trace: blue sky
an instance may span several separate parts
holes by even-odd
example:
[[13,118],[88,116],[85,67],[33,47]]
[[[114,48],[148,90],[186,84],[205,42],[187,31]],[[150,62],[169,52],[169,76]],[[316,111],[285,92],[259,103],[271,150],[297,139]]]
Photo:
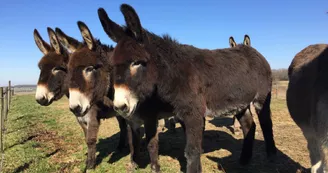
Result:
[[185,0],[174,0],[156,1],[152,0],[124,1],[104,0],[90,1],[65,0],[48,1],[44,0],[28,1],[19,0],[13,1],[6,1],[0,0],[0,85],[5,85],[9,79],[14,84],[36,84],[39,73],[37,63],[42,56],[33,39],[33,31],[35,27],[44,39],[48,41],[46,27],[59,27],[67,34],[80,40],[81,38],[76,22],[80,20],[86,23],[95,37],[99,37],[103,43],[114,44],[104,32],[98,19],[97,8],[104,7],[110,18],[120,24],[124,24],[124,20],[119,8],[120,4],[127,3],[133,6],[136,10],[144,27],[157,34],[168,33],[182,43],[193,45],[197,47],[211,49],[228,47],[228,37],[233,35],[237,43],[241,43],[245,33],[250,36],[252,45],[267,58],[272,68],[287,68],[295,54],[308,45],[318,43],[328,43],[328,0],[288,0],[281,0],[269,1],[257,0],[247,1],[237,0],[233,1],[227,0],[203,0],[199,1]]

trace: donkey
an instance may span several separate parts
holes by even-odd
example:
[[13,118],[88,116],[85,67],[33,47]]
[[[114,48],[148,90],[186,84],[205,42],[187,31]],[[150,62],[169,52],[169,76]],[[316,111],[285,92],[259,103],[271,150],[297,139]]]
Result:
[[[233,128],[234,132],[232,133],[235,133],[236,129],[239,129],[240,128],[240,124],[239,124],[237,120],[236,122],[236,118],[234,115],[233,117],[233,126],[234,126]],[[247,34],[243,36],[245,37],[244,38],[243,45],[250,46],[251,46],[250,38]],[[229,42],[230,48],[233,48],[237,46],[237,44],[232,36],[229,37]],[[246,110],[250,112],[248,113],[252,115],[252,114],[252,113],[250,108]]]
[[142,28],[138,15],[132,7],[122,3],[121,8],[128,28],[133,32],[133,37],[112,21],[102,12],[99,16],[104,29],[108,36],[117,43],[110,61],[113,65],[114,107],[122,116],[131,118],[135,116],[135,112],[141,109],[142,104],[155,96],[170,104],[174,109],[175,115],[184,122],[187,142],[185,149],[185,156],[187,160],[187,172],[202,172],[200,157],[204,123],[204,117],[208,115],[223,116],[230,114],[235,114],[241,125],[245,137],[240,162],[244,164],[249,162],[251,157],[255,131],[255,123],[246,111],[252,101],[253,102],[260,121],[266,144],[267,156],[272,156],[276,154],[276,149],[273,138],[271,114],[270,108],[272,79],[270,66],[264,57],[253,48],[246,46],[238,46],[234,48],[213,50],[201,49],[188,45],[181,44],[167,38],[158,36]]
[[289,83],[287,91],[287,105],[292,118],[301,129],[307,141],[307,146],[309,151],[311,163],[311,173],[322,172],[328,172],[328,136],[327,138],[328,128],[327,110],[328,104],[327,105],[328,93],[328,81],[327,77],[328,73],[327,67],[328,63],[328,44],[314,44],[316,45],[311,45],[303,49],[303,50],[296,54],[289,67],[288,71],[289,79]]
[[[111,63],[109,61],[114,48],[104,45],[98,40],[94,39],[89,29],[83,22],[79,21],[78,26],[85,42],[84,44],[77,44],[76,40],[65,35],[60,29],[56,28],[56,32],[63,44],[73,52],[68,63],[69,85],[70,101],[70,108],[75,115],[84,119],[84,121],[95,118],[90,115],[90,107],[91,107],[99,102],[105,97],[109,100],[113,98],[114,91],[111,79],[112,69]],[[129,125],[128,132],[131,157],[131,166],[136,167],[140,162],[140,126],[144,123],[148,150],[151,155],[158,155],[158,144],[157,146],[159,128],[157,130],[158,119],[172,117],[172,113],[173,107],[154,97],[154,99],[150,99],[140,105],[141,109],[135,113],[136,115],[131,119],[127,118],[127,122]],[[151,164],[153,169],[158,170],[157,163],[157,158],[150,157],[152,158]],[[151,116],[153,115],[160,115],[158,116]]]
[[[34,38],[37,45],[40,50],[44,55],[41,59],[39,63],[39,67],[41,71],[37,87],[36,94],[35,98],[38,103],[43,106],[48,106],[54,101],[58,100],[65,95],[69,97],[68,89],[67,72],[67,66],[69,59],[69,54],[66,49],[65,50],[59,42],[58,37],[52,29],[48,27],[47,29],[50,40],[50,45],[44,41],[36,29],[34,31]],[[79,117],[77,117],[79,124],[82,128],[88,145],[88,153],[87,164],[86,168],[93,168],[95,164],[95,157],[96,149],[87,142],[91,140],[91,137],[96,135],[96,131],[89,130],[84,122],[80,121]],[[125,146],[127,136],[126,125],[125,120],[120,117],[117,117],[121,131],[120,136],[119,144],[117,148],[118,151],[121,151]],[[96,106],[92,108],[95,115],[99,116],[98,113],[103,117],[108,117],[108,106],[96,107]]]

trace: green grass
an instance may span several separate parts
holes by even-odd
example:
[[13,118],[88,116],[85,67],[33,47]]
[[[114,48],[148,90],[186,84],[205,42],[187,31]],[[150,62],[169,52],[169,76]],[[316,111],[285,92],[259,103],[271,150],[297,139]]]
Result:
[[[22,95],[13,97],[11,109],[6,124],[7,132],[5,136],[5,158],[3,172],[10,172],[81,172],[84,170],[87,148],[84,139],[84,135],[75,118],[68,109],[68,100],[65,98],[47,107],[39,106],[35,101],[33,95]],[[207,120],[204,142],[205,153],[201,156],[202,162],[203,172],[225,172],[220,168],[223,167],[226,172],[295,172],[303,167],[307,167],[309,163],[305,143],[303,148],[298,146],[305,142],[299,130],[289,117],[284,99],[272,99],[272,115],[274,123],[275,140],[279,149],[278,156],[278,162],[273,164],[266,159],[263,139],[261,130],[256,116],[257,131],[256,140],[254,146],[253,162],[247,167],[239,166],[238,161],[242,144],[242,132],[234,136],[226,127],[231,122],[219,123],[215,123],[210,119]],[[116,119],[109,119],[102,122],[99,132],[99,139],[97,145],[97,159],[98,163],[96,169],[89,172],[126,172],[129,161],[129,157],[128,153],[122,154],[113,153],[118,143],[119,135],[119,129]],[[161,171],[165,173],[180,172],[181,165],[179,159],[183,165],[184,161],[183,151],[185,143],[185,138],[179,125],[176,133],[166,132],[160,134],[160,159]],[[148,164],[145,168],[141,168],[136,171],[137,173],[150,172],[150,168]],[[147,161],[149,158],[145,148],[142,148],[142,159]]]

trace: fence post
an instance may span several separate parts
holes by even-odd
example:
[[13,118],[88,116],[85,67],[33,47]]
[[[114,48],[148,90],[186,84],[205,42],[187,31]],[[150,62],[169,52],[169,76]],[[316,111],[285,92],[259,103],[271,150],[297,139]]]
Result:
[[8,96],[8,111],[10,109],[11,97],[11,82],[9,79],[8,86],[8,94],[7,92]]
[[4,110],[4,114],[3,117],[5,122],[7,120],[7,116],[9,109],[8,111],[9,106],[8,97],[8,87],[5,88],[5,93],[3,97],[4,97],[4,103],[5,101],[4,105],[5,104]]
[[4,120],[3,122],[4,118],[3,119],[4,111],[4,99],[3,95],[4,97],[3,89],[4,88],[0,87],[0,102],[1,106],[0,119],[0,153],[3,154],[3,132]]

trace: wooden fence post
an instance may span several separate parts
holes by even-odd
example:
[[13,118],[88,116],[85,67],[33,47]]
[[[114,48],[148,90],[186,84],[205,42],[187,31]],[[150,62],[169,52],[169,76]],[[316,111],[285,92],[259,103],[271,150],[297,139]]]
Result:
[[0,87],[0,102],[1,106],[0,119],[0,153],[3,154],[3,134],[4,118],[3,119],[4,115],[3,117],[4,113],[4,99],[3,95],[4,97],[3,89],[4,88]]
[[9,106],[8,97],[8,87],[5,88],[5,93],[3,97],[4,97],[4,103],[5,101],[4,105],[5,105],[4,110],[4,114],[3,117],[5,122],[7,120],[7,116],[9,109],[8,111]]
[[11,82],[9,79],[8,86],[8,94],[7,92],[8,96],[8,111],[10,109],[11,97]]

